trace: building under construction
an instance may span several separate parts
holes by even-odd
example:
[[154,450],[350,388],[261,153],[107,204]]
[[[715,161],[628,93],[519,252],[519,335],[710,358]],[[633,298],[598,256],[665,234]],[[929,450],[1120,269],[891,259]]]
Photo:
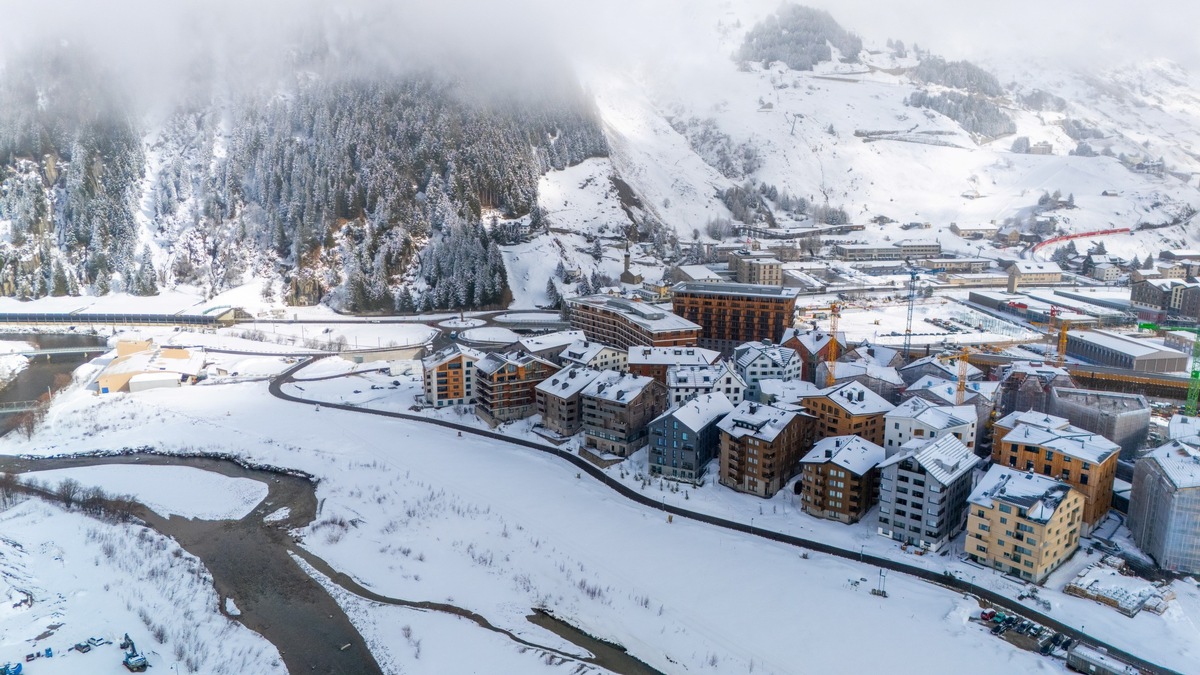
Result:
[[1018,361],[1001,367],[998,372],[1000,383],[1000,389],[997,405],[998,415],[1003,416],[1013,412],[1022,412],[1033,410],[1040,412],[1049,412],[1050,391],[1056,387],[1076,388],[1076,384],[1065,369],[1040,362],[1028,361]]
[[1050,392],[1048,413],[1068,419],[1071,424],[1105,437],[1121,446],[1121,457],[1132,460],[1148,435],[1151,409],[1148,401],[1143,395],[1061,387],[1054,387]]

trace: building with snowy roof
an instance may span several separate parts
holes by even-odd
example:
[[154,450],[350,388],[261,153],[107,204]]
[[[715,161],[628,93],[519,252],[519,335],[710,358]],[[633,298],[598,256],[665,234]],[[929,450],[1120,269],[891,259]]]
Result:
[[570,436],[580,432],[583,423],[582,394],[583,390],[601,375],[601,371],[591,369],[575,364],[555,373],[538,384],[535,388],[537,414],[541,415],[543,427],[561,436]]
[[1014,261],[1008,269],[1008,292],[1015,293],[1021,284],[1055,284],[1061,282],[1062,270],[1057,263],[1051,262],[1025,261]]
[[1078,548],[1082,527],[1083,495],[1068,484],[1048,477],[993,464],[970,495],[965,552],[976,562],[1033,583],[1040,583]]
[[[914,360],[910,363],[899,368],[899,373],[906,383],[911,383],[927,375],[954,380],[958,378],[959,359],[944,359],[935,354]],[[978,368],[968,363],[966,367],[967,380],[972,381],[983,379],[983,372]]]
[[1121,454],[1131,460],[1148,436],[1151,411],[1149,401],[1141,394],[1100,391],[1060,387],[1051,389],[1048,412],[1053,415],[1066,418],[1071,424],[1105,437],[1121,446]]
[[1200,439],[1192,436],[1184,440],[1173,440],[1146,454],[1135,465],[1127,524],[1135,542],[1141,550],[1150,555],[1161,568],[1184,574],[1200,574],[1200,446]]
[[[991,439],[988,422],[995,408],[1000,386],[999,382],[986,380],[966,383],[963,398],[963,405],[971,406],[975,411],[976,427],[976,443],[974,447],[977,453],[984,452],[989,455]],[[902,399],[921,398],[936,405],[957,405],[957,382],[932,376],[925,376],[909,385],[901,394]]]
[[1062,387],[1075,388],[1077,385],[1065,369],[1038,361],[1016,361],[999,368],[1000,395],[996,407],[999,414],[1006,415],[1012,412],[1033,410],[1040,412],[1048,412],[1050,392],[1054,387]]
[[1067,482],[1085,496],[1084,524],[1088,532],[1110,509],[1120,447],[1109,439],[1072,425],[1064,418],[1033,411],[1011,413],[994,424],[993,463],[1025,471],[1031,471]]
[[712,392],[693,397],[672,407],[649,424],[649,438],[648,465],[650,473],[671,479],[696,483],[703,478],[705,467],[717,454],[720,436],[718,422],[734,410],[735,405],[722,392]]
[[562,367],[561,354],[571,344],[587,339],[582,330],[563,330],[522,338],[516,344],[515,349],[520,352],[533,355],[547,360]]
[[976,442],[977,422],[976,410],[971,406],[936,405],[920,397],[914,397],[905,401],[884,415],[885,431],[885,448],[898,448],[913,439],[929,439],[951,434],[973,450]]
[[801,461],[801,474],[800,487],[802,507],[809,515],[850,523],[858,522],[875,503],[878,486],[878,465],[887,457],[883,447],[857,436],[826,437],[817,442]]
[[678,315],[703,327],[699,336],[699,345],[729,354],[740,343],[777,338],[785,329],[793,324],[796,302],[796,290],[761,284],[681,282],[673,288],[672,307]]
[[711,365],[685,365],[668,367],[666,379],[670,404],[675,405],[694,397],[716,392],[722,393],[735,405],[739,404],[744,398],[746,383],[729,361],[720,361]]
[[667,408],[667,392],[665,386],[652,378],[609,371],[604,371],[582,390],[583,427],[585,447],[597,449],[601,452],[626,457],[646,444],[647,425]]
[[848,345],[845,335],[842,331],[834,335],[824,330],[815,329],[801,330],[789,327],[783,332],[780,342],[783,346],[795,350],[801,358],[802,363],[801,378],[810,382],[816,382],[817,365],[827,360],[830,350],[836,348],[839,354],[844,352]]
[[804,398],[801,403],[807,411],[817,418],[817,432],[819,438],[847,435],[858,435],[881,446],[884,441],[884,416],[893,409],[893,405],[860,383],[852,381],[821,390],[819,394]]
[[586,338],[627,350],[636,345],[657,346],[694,346],[698,339],[702,327],[671,312],[652,305],[607,295],[591,295],[567,299],[571,328],[585,332]]
[[455,343],[422,360],[424,398],[427,403],[436,407],[469,404],[475,399],[475,364],[485,357],[482,353],[468,347]]
[[720,431],[720,483],[735,490],[765,497],[771,497],[798,472],[800,460],[813,445],[814,421],[808,414],[749,401],[744,401],[718,423]]
[[1094,364],[1143,372],[1169,373],[1186,371],[1188,367],[1189,355],[1150,341],[1103,330],[1084,331],[1070,330],[1067,334],[1067,355]]
[[938,551],[963,528],[966,520],[967,501],[972,488],[972,470],[981,461],[960,441],[951,435],[924,441],[915,439],[892,453],[880,465],[879,509],[877,531],[880,535],[931,551]]
[[1181,414],[1176,414],[1169,420],[1168,427],[1168,438],[1171,440],[1183,440],[1192,437],[1200,437],[1200,417],[1188,416]]
[[746,383],[748,388],[747,397],[756,398],[758,394],[757,383],[764,379],[775,379],[788,380],[799,379],[803,368],[803,363],[795,350],[766,341],[743,343],[733,350],[733,361],[736,369]]
[[650,377],[666,385],[668,372],[672,367],[697,365],[702,366],[716,364],[720,359],[722,354],[713,350],[696,347],[658,347],[637,346],[630,348],[627,357],[628,372],[638,375]]
[[168,377],[173,379],[176,386],[183,384],[193,384],[205,376],[206,356],[203,348],[185,348],[169,346],[158,346],[149,341],[120,341],[117,346],[117,355],[96,377],[97,393],[102,394],[166,387]]
[[817,382],[822,383],[832,381],[833,385],[854,381],[862,384],[889,402],[897,402],[906,384],[896,368],[876,364],[871,361],[836,361],[832,363],[819,363],[817,370]]
[[597,342],[588,340],[578,340],[570,344],[560,352],[558,358],[563,366],[579,365],[597,370],[609,370],[626,371],[628,367],[628,353],[624,350]]

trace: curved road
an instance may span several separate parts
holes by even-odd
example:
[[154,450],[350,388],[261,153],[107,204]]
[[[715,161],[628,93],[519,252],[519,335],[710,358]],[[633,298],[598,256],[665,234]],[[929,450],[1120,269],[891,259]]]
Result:
[[626,498],[644,506],[712,525],[785,544],[868,564],[892,571],[908,574],[939,585],[976,596],[1006,611],[1014,612],[1083,643],[1105,648],[1110,653],[1144,670],[1165,675],[1182,675],[1177,672],[1150,662],[1089,635],[1077,629],[1008,597],[945,573],[940,573],[894,560],[845,549],[822,542],[784,534],[658,502],[643,495],[616,480],[577,455],[564,453],[555,447],[451,422],[404,413],[368,409],[352,405],[302,398],[283,392],[282,386],[293,381],[297,372],[312,363],[306,359],[271,380],[269,391],[275,397],[286,401],[435,425],[558,456]]

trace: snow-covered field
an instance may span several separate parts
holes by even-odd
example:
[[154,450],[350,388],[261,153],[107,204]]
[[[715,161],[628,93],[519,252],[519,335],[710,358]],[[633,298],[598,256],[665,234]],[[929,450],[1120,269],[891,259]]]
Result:
[[[914,307],[912,344],[916,345],[939,344],[945,341],[956,344],[969,345],[1039,339],[1038,333],[1013,323],[996,318],[953,300],[938,297],[918,301]],[[875,301],[867,306],[853,305],[842,308],[837,329],[846,333],[847,338],[853,342],[868,340],[874,344],[897,346],[903,344],[907,309],[905,301],[897,300],[890,303]],[[930,322],[930,319],[948,321],[961,331],[954,332]],[[820,328],[829,329],[829,320],[819,320]]]
[[[420,424],[285,403],[269,396],[261,382],[165,391],[146,398],[61,395],[62,409],[29,441],[5,437],[0,451],[42,454],[119,447],[155,438],[160,448],[230,452],[257,461],[303,469],[320,477],[318,523],[304,533],[304,546],[379,594],[410,600],[432,600],[464,607],[533,642],[555,646],[560,640],[524,620],[531,607],[544,606],[594,635],[624,644],[635,656],[666,672],[759,672],[794,673],[799,662],[823,672],[848,671],[928,672],[928,661],[896,659],[917,642],[939,653],[941,664],[983,672],[1059,672],[1061,664],[1010,647],[967,619],[978,606],[961,596],[899,574],[887,577],[887,600],[868,595],[878,570],[849,561],[813,554],[805,560],[798,550],[678,518],[669,524],[660,512],[629,503],[554,457]],[[1054,613],[1099,636],[1185,672],[1200,670],[1199,637],[1191,619],[1200,602],[1190,597],[1165,617],[1146,615],[1133,619],[1053,594]],[[831,540],[907,556],[864,526],[847,527],[802,516],[786,493],[766,502],[714,487],[678,493],[646,486],[669,502],[796,534],[828,536]],[[363,633],[390,638],[389,648],[411,661],[411,647],[393,636],[396,624],[409,624],[426,645],[450,644],[441,621],[418,622],[393,608],[347,602]],[[845,634],[860,633],[864,615],[889,629],[870,634],[871,649],[845,650]],[[367,396],[390,396],[400,390],[372,390],[360,383],[302,382],[308,396],[353,385]],[[1015,594],[1020,588],[997,576],[989,583]],[[928,557],[920,561],[933,567],[956,562]],[[953,568],[961,573],[991,576],[989,571]],[[326,358],[323,369],[344,367]]]
[[[148,658],[154,672],[242,674],[285,674],[277,649],[260,636],[218,613],[218,597],[202,564],[169,539],[138,525],[106,523],[32,498],[0,511],[0,662],[23,661],[26,654],[51,647],[54,655],[25,665],[29,675],[114,675],[127,672],[121,664],[122,652],[116,646],[127,632]],[[93,636],[112,641],[85,654],[73,651],[70,647]],[[29,597],[32,604],[17,604]]]
[[138,501],[164,517],[176,516],[209,520],[237,520],[250,513],[267,495],[267,486],[256,480],[223,476],[212,472],[188,467],[108,465],[82,468],[60,469],[28,473],[25,480],[35,480],[51,489],[65,480],[74,480],[84,488],[97,487],[110,495],[137,494]]

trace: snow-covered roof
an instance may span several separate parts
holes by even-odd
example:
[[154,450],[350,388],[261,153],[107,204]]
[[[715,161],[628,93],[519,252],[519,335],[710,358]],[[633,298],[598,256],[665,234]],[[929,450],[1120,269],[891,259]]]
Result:
[[896,357],[899,353],[899,349],[878,345],[873,345],[868,342],[864,342],[856,347],[850,352],[845,355],[846,358],[854,358],[861,361],[873,361],[881,365],[887,365],[893,362]]
[[839,361],[833,363],[833,374],[835,381],[861,376],[865,376],[899,386],[903,386],[905,382],[894,367],[879,365],[870,361],[863,361],[847,362]]
[[655,382],[653,378],[612,371],[602,371],[599,376],[586,386],[582,392],[583,396],[591,398],[625,404],[636,398],[646,387],[651,385]]
[[813,383],[797,379],[787,381],[777,378],[760,379],[757,386],[761,396],[766,397],[775,405],[786,404],[794,404],[799,402],[804,398],[821,394],[821,389]]
[[1049,381],[1058,376],[1070,378],[1069,372],[1065,369],[1039,361],[1013,361],[1002,368],[1003,374],[1002,381],[1014,375],[1019,374],[1038,377],[1045,381]]
[[699,431],[715,420],[728,414],[734,410],[734,406],[724,393],[714,392],[695,397],[673,407],[661,415],[655,421],[668,417],[672,417],[694,431]]
[[[1140,461],[1155,461],[1163,472],[1171,481],[1177,489],[1200,488],[1200,449],[1196,444],[1178,440],[1172,440],[1167,443],[1146,453]],[[1192,438],[1193,441],[1200,442],[1200,439]]]
[[1025,261],[1015,261],[1010,269],[1022,274],[1061,274],[1062,270],[1057,263],[1051,262]]
[[102,374],[107,375],[122,373],[137,373],[160,371],[198,377],[203,370],[206,362],[205,350],[201,348],[184,349],[177,347],[154,348],[116,358],[105,368]]
[[1178,440],[1200,435],[1200,417],[1191,417],[1181,414],[1174,414],[1168,424],[1168,438],[1174,440]]
[[1181,352],[1155,343],[1104,330],[1086,331],[1069,330],[1067,334],[1071,337],[1122,353],[1128,354],[1136,358],[1159,354],[1165,357],[1181,357],[1185,355]]
[[[1044,416],[1056,420],[1061,420],[1063,424],[1050,426],[1037,421],[1030,423],[1022,421],[1002,438],[1006,442],[1028,446],[1036,446],[1053,450],[1086,462],[1101,463],[1120,451],[1120,446],[1105,437],[1065,423],[1066,419]],[[1009,427],[1002,420],[997,426]],[[1011,413],[1005,420],[1013,416]],[[1039,412],[1034,415],[1044,415]]]
[[[906,392],[926,391],[948,403],[955,403],[957,399],[957,382],[930,375],[924,375],[906,388]],[[994,400],[1000,386],[1000,382],[992,381],[974,381],[965,383],[964,402],[970,402],[980,396],[987,401]]]
[[715,272],[706,265],[683,265],[678,268],[681,273],[687,277],[695,281],[707,281],[720,282],[723,280],[721,276]]
[[613,296],[600,294],[595,295],[570,298],[567,303],[588,305],[619,314],[628,321],[652,333],[693,330],[700,331],[700,326],[671,312],[652,305]]
[[886,413],[893,409],[893,405],[865,386],[855,381],[851,381],[821,390],[820,395],[854,415],[860,415]]
[[569,398],[580,392],[600,376],[601,372],[576,365],[557,372],[537,385],[536,390],[560,398]]
[[[910,370],[924,366],[931,365],[956,379],[958,373],[958,369],[960,358],[948,359],[944,361],[937,355],[932,355],[920,358],[902,367],[900,370]],[[966,371],[968,378],[982,376],[982,370],[968,363]]]
[[611,350],[620,351],[614,347],[595,341],[582,340],[573,342],[564,349],[560,354],[560,358],[580,363],[588,363],[596,358],[599,354],[605,350]]
[[667,374],[667,385],[672,388],[681,387],[713,387],[720,380],[728,376],[737,384],[743,387],[747,384],[726,360],[710,365],[686,365],[669,367]]
[[716,351],[697,347],[658,347],[632,346],[628,354],[629,365],[709,365],[715,363],[720,357],[720,353]]
[[[810,354],[814,354],[825,348],[833,337],[827,330],[811,329],[802,331],[795,328],[786,328],[781,339],[782,344],[794,340]],[[836,336],[837,341],[843,346],[847,344],[844,332],[839,331]]]
[[921,465],[928,474],[944,485],[948,485],[971,471],[981,460],[957,438],[951,435],[947,435],[934,439],[913,439],[903,446],[904,450],[892,456],[880,464],[881,468],[912,458]]
[[760,359],[768,359],[772,368],[784,368],[797,356],[797,352],[793,349],[765,341],[756,343],[744,343],[735,349],[736,364],[739,369],[744,369]]
[[714,295],[729,295],[765,298],[794,299],[798,293],[796,289],[767,285],[732,283],[680,282],[673,287],[675,294]]
[[584,332],[580,330],[563,330],[524,338],[519,341],[520,346],[529,352],[542,352],[553,349],[564,348],[575,342],[586,340]]
[[968,502],[991,509],[996,501],[1006,503],[1026,510],[1025,518],[1031,521],[1043,523],[1048,522],[1071,489],[1070,485],[1042,475],[1018,470],[994,464],[986,473],[968,498]]
[[427,370],[434,369],[460,356],[464,356],[477,362],[484,357],[483,353],[460,344],[454,343],[433,354],[422,359],[422,365]]
[[976,411],[972,406],[938,406],[920,397],[915,397],[907,400],[886,414],[884,418],[888,420],[911,419],[918,421],[927,428],[935,430],[944,430],[970,424],[977,420]]
[[750,401],[744,401],[718,423],[719,428],[735,438],[751,436],[770,443],[801,413]]
[[859,436],[848,435],[823,438],[817,442],[801,461],[802,463],[817,464],[832,462],[860,476],[885,460],[886,454],[884,448]]
[[552,368],[558,368],[553,364],[532,354],[530,354],[515,351],[502,354],[498,353],[489,353],[476,363],[476,368],[487,374],[492,374],[507,366],[526,366],[536,362],[540,362]]

